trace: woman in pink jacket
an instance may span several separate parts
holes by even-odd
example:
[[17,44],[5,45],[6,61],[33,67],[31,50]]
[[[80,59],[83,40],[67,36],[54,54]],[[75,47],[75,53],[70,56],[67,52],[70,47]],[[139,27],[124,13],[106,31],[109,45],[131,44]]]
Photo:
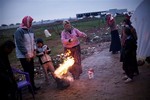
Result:
[[69,50],[71,51],[71,55],[75,60],[75,62],[73,66],[69,69],[70,73],[72,73],[72,74],[74,78],[75,79],[79,79],[81,73],[82,73],[81,58],[81,53],[80,44],[79,37],[83,37],[86,38],[87,36],[85,33],[80,31],[76,28],[72,27],[71,23],[67,20],[63,21],[64,30],[62,31],[61,36],[61,40],[64,48],[64,52],[67,52],[65,51]]

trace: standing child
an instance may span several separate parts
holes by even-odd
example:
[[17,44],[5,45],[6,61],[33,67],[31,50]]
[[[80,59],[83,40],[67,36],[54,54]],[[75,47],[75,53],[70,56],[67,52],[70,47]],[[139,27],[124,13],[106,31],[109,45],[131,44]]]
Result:
[[37,46],[36,53],[38,54],[36,54],[39,59],[40,63],[42,66],[44,71],[45,77],[45,81],[48,81],[48,70],[50,70],[53,77],[54,77],[54,73],[55,69],[52,62],[51,57],[49,55],[51,51],[49,47],[48,49],[48,46],[44,44],[42,39],[40,38],[38,38],[36,42]]
[[45,81],[48,81],[48,70],[52,71],[51,72],[51,76],[52,75],[57,84],[57,88],[61,90],[64,89],[65,89],[70,86],[70,83],[66,82],[64,81],[66,80],[63,80],[57,77],[56,76],[54,73],[55,69],[52,62],[51,57],[49,55],[51,51],[50,48],[49,49],[47,45],[44,45],[43,40],[40,38],[38,38],[36,44],[37,42],[37,50],[36,48],[37,57],[39,57],[39,60],[44,70],[45,76]]

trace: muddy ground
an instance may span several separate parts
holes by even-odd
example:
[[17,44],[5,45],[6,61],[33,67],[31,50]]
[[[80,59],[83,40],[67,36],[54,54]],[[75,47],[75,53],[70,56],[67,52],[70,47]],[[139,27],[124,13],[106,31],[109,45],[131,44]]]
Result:
[[[105,42],[107,43],[100,44],[99,46],[93,47],[93,52],[91,55],[83,57],[84,59],[82,60],[83,72],[79,80],[76,80],[72,82],[70,87],[64,90],[60,90],[56,89],[56,85],[54,80],[51,77],[49,83],[45,82],[43,77],[36,79],[35,81],[37,85],[41,86],[41,88],[35,96],[35,100],[150,100],[150,65],[146,63],[142,66],[139,66],[140,75],[134,77],[134,81],[130,83],[127,84],[126,85],[122,79],[123,75],[124,76],[122,68],[122,64],[119,60],[120,54],[112,54],[109,52],[109,48],[110,42]],[[90,80],[89,81],[87,72],[89,68],[93,68],[94,70],[94,78]],[[32,100],[32,95],[26,91],[27,92],[23,92],[23,100]]]

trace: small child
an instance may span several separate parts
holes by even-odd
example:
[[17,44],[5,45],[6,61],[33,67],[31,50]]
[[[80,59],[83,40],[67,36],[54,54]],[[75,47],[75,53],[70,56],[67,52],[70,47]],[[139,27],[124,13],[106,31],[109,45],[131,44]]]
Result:
[[49,55],[51,51],[50,47],[49,49],[48,46],[44,44],[42,39],[40,38],[38,38],[36,42],[37,47],[36,52],[36,54],[39,59],[40,63],[42,66],[44,71],[45,77],[45,81],[48,81],[48,70],[50,70],[53,77],[54,79],[55,77],[54,73],[55,69],[52,62],[51,57]]
[[36,43],[37,45],[36,54],[37,52],[37,57],[39,57],[39,60],[43,68],[45,75],[45,81],[48,82],[48,70],[52,71],[51,72],[52,77],[53,77],[57,84],[57,88],[61,90],[68,88],[70,85],[70,83],[64,80],[57,77],[54,73],[55,69],[52,62],[51,57],[47,54],[50,54],[51,51],[50,48],[49,49],[47,45],[44,45],[43,40],[40,38],[38,38]]

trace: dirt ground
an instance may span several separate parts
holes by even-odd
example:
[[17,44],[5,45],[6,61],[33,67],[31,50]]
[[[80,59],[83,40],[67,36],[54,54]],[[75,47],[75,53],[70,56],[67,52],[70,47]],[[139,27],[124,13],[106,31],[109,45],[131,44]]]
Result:
[[[35,96],[35,100],[150,100],[150,65],[146,63],[142,66],[139,66],[140,75],[134,77],[134,81],[130,83],[126,84],[124,82],[122,79],[123,75],[124,76],[122,68],[122,64],[119,60],[120,54],[111,54],[109,51],[109,43],[105,43],[98,46],[100,47],[95,47],[94,51],[92,55],[86,57],[82,60],[83,72],[79,80],[76,80],[72,82],[70,87],[64,90],[60,90],[56,89],[56,85],[54,81],[54,80],[51,79],[49,83],[45,83],[44,79],[42,76],[41,78],[36,80],[37,85],[41,85],[41,88]],[[87,72],[89,68],[93,68],[94,70],[94,78],[90,80],[89,78],[88,80],[88,76]],[[32,100],[32,96],[30,93],[26,92],[23,95],[23,100]]]

